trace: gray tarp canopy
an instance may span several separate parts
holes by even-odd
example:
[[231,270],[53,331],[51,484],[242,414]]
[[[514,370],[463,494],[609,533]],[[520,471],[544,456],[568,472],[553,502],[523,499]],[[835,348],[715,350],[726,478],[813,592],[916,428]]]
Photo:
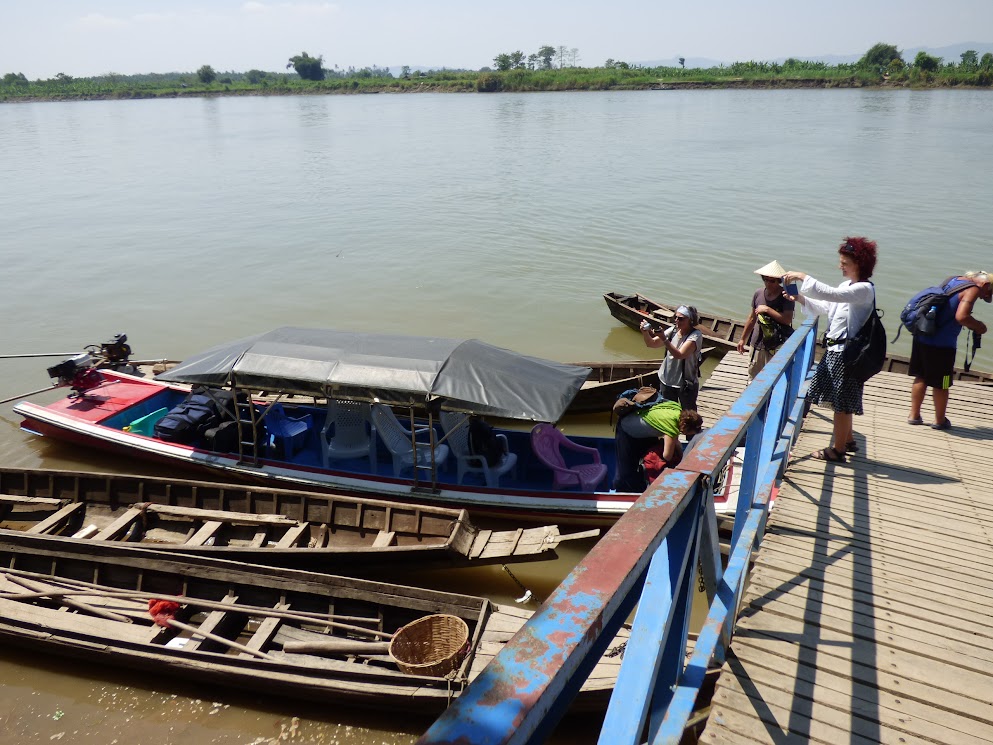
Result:
[[590,373],[590,369],[522,355],[475,340],[373,334],[309,328],[283,327],[269,332],[214,347],[157,376],[157,380],[215,387],[230,386],[245,389],[357,400],[376,400],[395,405],[424,405],[437,399],[443,409],[500,417],[554,422],[562,415]]

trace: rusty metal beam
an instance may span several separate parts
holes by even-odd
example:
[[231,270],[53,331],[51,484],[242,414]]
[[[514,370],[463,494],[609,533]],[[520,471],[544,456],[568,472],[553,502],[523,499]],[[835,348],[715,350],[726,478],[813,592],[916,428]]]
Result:
[[646,491],[543,604],[526,626],[515,636],[453,704],[418,741],[421,745],[451,743],[487,745],[540,742],[561,718],[578,689],[609,644],[638,599],[650,562],[665,536],[687,506],[687,498],[699,480],[698,474],[673,472]]

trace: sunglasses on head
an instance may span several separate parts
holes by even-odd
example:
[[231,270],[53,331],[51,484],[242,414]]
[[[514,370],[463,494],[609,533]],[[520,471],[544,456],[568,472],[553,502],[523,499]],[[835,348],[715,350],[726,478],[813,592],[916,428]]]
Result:
[[840,251],[846,254],[854,255],[857,249],[851,243],[847,243],[839,249]]

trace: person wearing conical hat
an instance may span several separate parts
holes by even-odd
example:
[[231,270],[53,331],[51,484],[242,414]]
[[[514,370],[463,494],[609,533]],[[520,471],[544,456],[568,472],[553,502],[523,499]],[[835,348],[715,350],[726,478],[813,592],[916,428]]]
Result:
[[754,292],[750,312],[737,347],[739,354],[744,354],[746,342],[751,349],[748,371],[749,378],[753,379],[762,369],[792,332],[792,325],[795,302],[784,297],[781,279],[787,271],[774,259],[754,272],[762,277],[763,287]]

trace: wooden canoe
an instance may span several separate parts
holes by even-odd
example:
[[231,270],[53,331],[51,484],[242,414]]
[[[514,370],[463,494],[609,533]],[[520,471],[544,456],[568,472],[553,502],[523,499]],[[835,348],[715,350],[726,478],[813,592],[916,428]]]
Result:
[[[671,328],[674,324],[673,319],[678,306],[657,302],[639,294],[629,295],[609,291],[603,296],[612,316],[626,325],[636,330],[644,319],[655,326],[664,329]],[[736,350],[738,342],[742,336],[745,322],[700,312],[700,321],[696,327],[703,334],[706,346],[712,346],[724,351]]]
[[[172,555],[116,544],[79,544],[55,537],[8,533],[0,535],[0,643],[93,662],[96,672],[108,665],[267,694],[378,708],[383,711],[441,712],[529,619],[531,611],[494,604],[484,598],[293,570],[240,564],[212,558]],[[416,675],[383,651],[383,642],[397,641],[387,649],[394,653],[406,634],[402,627],[432,614],[463,621],[468,632],[463,654],[454,654],[453,669],[448,674]],[[604,710],[622,658],[616,653],[597,664],[573,703],[576,709]],[[176,603],[159,609],[161,626],[152,621],[149,600]],[[442,661],[447,658],[445,650],[432,647]],[[612,648],[627,638],[623,628]]]
[[[612,316],[626,325],[636,330],[643,319],[663,328],[669,328],[673,325],[672,319],[677,307],[651,300],[640,294],[628,295],[609,291],[603,296]],[[698,327],[707,343],[727,351],[735,349],[744,329],[744,321],[701,313]],[[955,368],[952,376],[956,380],[985,383],[993,383],[993,372]],[[888,372],[907,373],[909,369],[909,357],[888,353],[882,370]],[[814,352],[818,360],[823,350],[819,345]]]
[[394,563],[410,565],[444,562],[466,565],[520,562],[556,558],[555,549],[562,540],[598,535],[598,529],[562,537],[556,525],[499,531],[479,529],[464,510],[269,488],[145,477],[65,471],[0,468],[0,531],[19,530],[38,535],[59,535],[76,544],[102,542],[132,543],[163,552],[179,552],[270,565],[360,574]]

